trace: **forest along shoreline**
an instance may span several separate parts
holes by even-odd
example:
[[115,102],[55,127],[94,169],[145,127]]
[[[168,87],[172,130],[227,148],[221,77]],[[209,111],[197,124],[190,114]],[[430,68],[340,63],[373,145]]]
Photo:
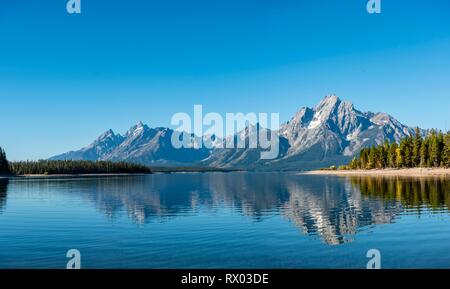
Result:
[[437,176],[450,178],[450,168],[406,168],[402,169],[374,169],[366,170],[362,169],[352,170],[318,170],[312,171],[302,172],[299,174],[312,175],[326,175],[349,176],[393,176],[416,177],[432,177]]
[[143,176],[155,174],[164,174],[187,173],[207,173],[220,172],[224,173],[233,172],[238,172],[243,170],[233,169],[197,168],[172,168],[168,167],[166,168],[158,168],[154,170],[152,168],[151,172],[139,173],[93,173],[71,174],[70,173],[64,174],[33,174],[11,175],[0,175],[0,179],[25,178],[50,178],[73,177],[109,177],[132,176]]
[[423,138],[421,131],[417,128],[414,136],[410,136],[401,140],[399,144],[395,142],[390,143],[387,141],[382,144],[368,148],[364,148],[360,151],[359,156],[354,158],[348,165],[338,166],[333,166],[316,171],[309,172],[306,174],[327,175],[389,176],[407,176],[411,177],[434,176],[439,176],[450,177],[450,132],[444,133],[432,130]]

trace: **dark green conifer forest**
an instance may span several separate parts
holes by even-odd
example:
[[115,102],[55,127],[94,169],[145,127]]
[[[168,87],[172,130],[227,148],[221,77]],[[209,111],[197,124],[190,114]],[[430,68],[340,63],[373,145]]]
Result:
[[7,160],[5,151],[0,147],[0,175],[5,175],[10,174],[9,168],[9,164]]
[[48,160],[32,161],[8,162],[5,151],[0,146],[0,175],[43,175],[66,174],[101,174],[124,173],[151,173],[151,169],[144,165],[122,162],[96,161],[75,161],[71,160],[51,161]]
[[433,130],[424,138],[417,128],[415,135],[401,140],[399,144],[395,142],[392,143],[386,142],[380,145],[362,149],[358,157],[355,157],[348,166],[341,167],[344,169],[372,169],[395,168],[416,168],[420,167],[427,168],[450,167],[450,132],[445,134],[439,131]]

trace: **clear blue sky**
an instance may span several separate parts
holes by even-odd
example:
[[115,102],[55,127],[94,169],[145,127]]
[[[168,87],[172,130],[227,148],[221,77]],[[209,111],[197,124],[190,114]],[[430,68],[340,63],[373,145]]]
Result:
[[173,112],[192,112],[193,104],[203,104],[205,112],[279,112],[282,120],[288,120],[301,106],[313,106],[326,94],[333,93],[353,102],[359,110],[386,111],[407,125],[446,130],[450,127],[450,1],[382,0],[382,15],[370,15],[365,11],[366,0],[272,0],[82,0],[82,15],[68,15],[65,10],[65,0],[3,0],[0,4],[0,142],[12,160],[43,158],[87,145],[102,132],[110,128],[117,132],[123,132],[140,119],[151,126],[168,126]]

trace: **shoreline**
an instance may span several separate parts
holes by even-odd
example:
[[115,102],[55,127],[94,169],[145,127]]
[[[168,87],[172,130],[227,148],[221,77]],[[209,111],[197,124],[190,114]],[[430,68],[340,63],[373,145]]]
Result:
[[361,170],[318,170],[303,172],[299,174],[308,175],[325,175],[348,176],[384,176],[389,177],[389,176],[412,177],[450,177],[450,168],[408,168],[406,169],[383,169]]
[[225,173],[238,171],[240,170],[222,169],[193,170],[185,169],[172,169],[174,170],[166,169],[162,169],[160,170],[155,170],[150,173],[107,173],[85,174],[36,174],[14,175],[0,175],[0,179],[9,179],[32,178],[51,178],[72,177],[70,178],[77,177],[102,177],[123,176],[142,176],[156,174],[162,174],[185,173],[202,173],[219,172],[223,172]]
[[7,179],[20,178],[48,178],[75,177],[94,177],[115,176],[135,176],[144,175],[148,175],[151,173],[113,173],[109,174],[105,173],[103,174],[36,174],[18,175],[4,176],[0,176],[0,179],[5,178],[3,179],[9,178]]
[[[300,171],[289,171],[292,172],[296,172],[300,175],[323,175],[346,176],[383,176],[387,177],[391,176],[414,177],[450,177],[450,168],[408,168],[406,169],[382,169],[360,170],[322,170]],[[190,173],[230,172],[243,172],[243,170],[231,170],[162,170],[152,171],[152,173],[111,173],[89,174],[45,174],[9,175],[11,176],[4,175],[0,175],[0,179],[41,178],[55,178],[68,177],[72,178],[77,177],[103,177],[126,176],[142,176],[154,174]],[[272,171],[263,171],[267,173]]]

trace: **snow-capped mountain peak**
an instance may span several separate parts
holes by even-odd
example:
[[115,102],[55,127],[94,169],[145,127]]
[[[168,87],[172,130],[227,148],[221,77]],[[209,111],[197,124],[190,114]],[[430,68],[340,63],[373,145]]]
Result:
[[130,128],[125,135],[125,137],[129,137],[131,136],[136,137],[136,136],[140,135],[146,131],[150,129],[147,125],[143,124],[140,120],[139,122]]
[[[176,149],[172,146],[171,139],[174,130],[167,128],[151,128],[140,122],[130,128],[124,135],[116,134],[111,130],[106,131],[90,145],[77,151],[73,151],[56,156],[50,159],[77,159],[123,161],[137,162],[146,164],[183,165],[203,165],[221,167],[238,167],[248,169],[258,168],[273,169],[305,169],[323,167],[333,164],[337,165],[346,163],[364,147],[382,143],[386,140],[391,141],[398,141],[403,138],[414,134],[414,129],[403,124],[388,114],[384,113],[361,112],[354,107],[352,103],[341,99],[334,94],[326,96],[313,108],[303,107],[287,122],[280,127],[279,134],[279,157],[274,160],[260,160],[260,148],[254,148],[255,143],[249,141],[249,135],[259,132],[267,133],[271,131],[255,125],[250,125],[231,136],[221,139],[214,136],[193,136],[192,145],[186,148]],[[224,145],[228,142],[237,143],[239,138],[247,144],[244,148],[230,148]],[[206,141],[213,144],[207,147],[201,145]]]
[[[398,141],[406,136],[413,134],[413,129],[402,124],[392,117],[387,114],[380,113],[376,114],[370,113],[364,113],[354,108],[353,104],[347,101],[343,101],[333,94],[323,98],[318,105],[313,108],[301,108],[294,117],[280,128],[280,134],[289,140],[290,147],[285,159],[292,158],[308,160],[325,161],[332,158],[335,163],[342,163],[346,162],[348,158],[356,154],[363,147],[381,143],[386,140],[393,141]],[[336,158],[341,160],[336,162]]]
[[334,94],[329,95],[325,96],[315,108],[316,111],[326,110],[330,111],[331,110],[340,104],[341,101],[339,97]]

